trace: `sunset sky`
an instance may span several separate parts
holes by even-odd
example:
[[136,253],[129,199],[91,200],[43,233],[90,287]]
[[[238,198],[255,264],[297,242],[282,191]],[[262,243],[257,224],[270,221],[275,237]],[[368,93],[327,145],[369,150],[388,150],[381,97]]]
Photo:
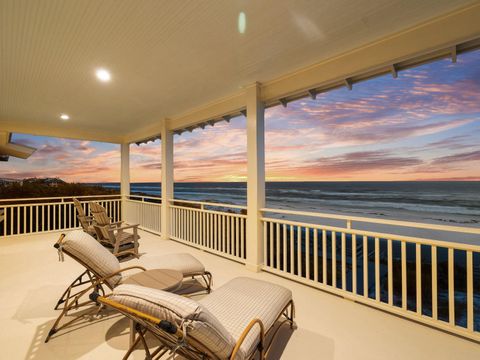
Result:
[[[287,109],[279,106],[266,110],[266,164],[267,180],[284,181],[425,180],[480,180],[480,50],[459,56],[457,64],[444,60],[399,73],[397,80],[387,76],[355,84],[352,91],[343,88],[319,95],[316,100],[306,99],[289,103]],[[16,178],[35,177],[57,177],[74,182],[119,182],[119,145],[14,134],[14,141],[39,148],[28,160],[11,159],[7,162],[0,162],[0,177]],[[175,181],[244,181],[246,177],[246,141],[245,118],[239,117],[228,123],[221,123],[203,130],[199,129],[175,137]],[[131,182],[160,182],[160,142],[144,145],[131,145]]]

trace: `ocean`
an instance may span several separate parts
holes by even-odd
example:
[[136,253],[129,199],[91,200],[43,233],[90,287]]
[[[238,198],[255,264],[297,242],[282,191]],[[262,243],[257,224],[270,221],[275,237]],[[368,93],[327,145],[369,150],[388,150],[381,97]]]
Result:
[[[402,220],[413,220],[418,222],[439,223],[455,225],[474,225],[480,223],[480,182],[456,182],[266,182],[266,197],[267,207],[305,211],[322,212]],[[209,182],[207,183],[176,183],[174,189],[176,199],[217,202],[240,205],[246,205],[246,183],[238,182]],[[152,196],[161,196],[160,183],[131,183],[131,194],[144,194]],[[97,184],[108,188],[119,189],[119,183],[101,183]]]

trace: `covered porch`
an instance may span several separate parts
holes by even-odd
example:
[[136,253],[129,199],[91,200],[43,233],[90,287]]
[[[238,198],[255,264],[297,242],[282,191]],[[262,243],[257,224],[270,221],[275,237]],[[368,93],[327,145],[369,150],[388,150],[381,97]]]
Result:
[[[237,276],[260,277],[292,289],[297,306],[298,331],[283,334],[272,358],[296,359],[474,358],[480,349],[480,228],[268,208],[265,201],[265,109],[341,87],[354,90],[356,83],[389,73],[395,79],[402,70],[446,57],[455,62],[462,53],[480,48],[480,4],[467,2],[426,2],[422,7],[413,1],[406,7],[383,1],[384,11],[374,10],[367,0],[353,6],[341,5],[332,14],[339,15],[345,10],[345,22],[352,26],[343,26],[334,35],[313,26],[327,20],[323,13],[307,2],[289,12],[271,0],[267,11],[260,4],[218,8],[239,24],[226,32],[229,54],[225,64],[205,49],[222,51],[221,43],[197,42],[212,35],[220,21],[215,10],[207,6],[205,14],[191,1],[191,12],[172,5],[169,9],[179,22],[186,21],[188,33],[182,32],[162,17],[165,28],[155,28],[159,20],[150,14],[164,14],[163,9],[145,7],[139,10],[126,3],[116,8],[83,9],[91,22],[76,22],[77,5],[61,7],[57,27],[39,26],[35,21],[53,16],[47,5],[26,12],[12,3],[5,7],[19,24],[23,24],[27,38],[5,21],[5,43],[41,44],[42,39],[50,38],[75,67],[69,70],[53,56],[32,45],[27,46],[42,65],[39,75],[25,53],[18,53],[14,45],[8,48],[19,57],[4,55],[8,110],[1,113],[0,131],[109,142],[121,145],[120,195],[78,197],[88,213],[88,200],[100,201],[113,219],[141,224],[143,257],[139,261],[154,268],[157,254],[188,252],[199,258],[214,275],[215,287]],[[78,274],[78,266],[71,262],[59,264],[52,246],[59,233],[79,228],[71,197],[0,200],[1,302],[6,305],[0,342],[10,358],[44,359],[62,356],[67,359],[121,357],[127,346],[126,322],[117,316],[95,321],[73,332],[62,334],[48,344],[42,344],[46,332],[56,313],[52,310],[58,292]],[[245,205],[209,203],[174,198],[174,136],[242,116],[247,117],[247,196]],[[130,190],[130,145],[161,139],[161,198],[132,194]],[[283,21],[270,22],[292,16],[306,35],[299,43],[290,26],[283,30]],[[200,27],[203,36],[190,38],[186,46],[179,46],[202,24],[195,16],[213,23]],[[245,44],[244,32],[251,22],[255,37]],[[97,68],[96,78],[109,84],[93,84],[86,74]],[[37,103],[37,94],[46,91],[51,102]],[[111,76],[97,76],[102,66],[111,65]],[[397,14],[388,25],[384,20],[386,13]],[[118,22],[98,21],[111,15]],[[375,26],[366,26],[359,12]],[[141,20],[128,17],[134,11]],[[179,63],[186,75],[173,66]],[[161,47],[153,39],[164,39]]]

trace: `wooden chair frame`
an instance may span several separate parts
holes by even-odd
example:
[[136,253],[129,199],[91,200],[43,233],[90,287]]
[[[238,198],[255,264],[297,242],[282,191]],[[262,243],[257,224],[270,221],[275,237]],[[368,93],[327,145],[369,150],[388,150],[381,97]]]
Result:
[[93,216],[88,216],[86,215],[82,206],[79,200],[75,198],[72,198],[77,216],[77,218],[84,231],[92,236],[96,237],[96,233],[95,230],[90,230],[89,227],[94,225],[94,221]]
[[[89,295],[91,300],[96,302],[101,305],[111,308],[119,312],[131,320],[136,324],[134,328],[135,331],[134,340],[122,360],[127,360],[140,342],[144,349],[146,355],[145,359],[154,360],[159,359],[168,352],[172,354],[177,354],[189,360],[203,360],[207,359],[218,360],[222,360],[216,356],[206,347],[192,338],[185,335],[181,329],[168,321],[157,318],[109,299],[109,296],[103,296],[95,292]],[[247,357],[247,360],[253,360],[258,352],[261,360],[265,360],[269,353],[274,340],[280,329],[287,322],[293,330],[294,327],[295,307],[292,299],[283,309],[272,326],[267,330],[261,320],[257,318],[251,320],[240,336],[228,360],[234,360],[236,357],[240,348],[248,334],[257,326],[260,327],[259,342],[254,352]],[[147,332],[153,335],[157,339],[162,344],[153,351],[149,349],[145,337]],[[266,338],[271,335],[270,341],[266,345]],[[283,315],[284,318],[279,325],[277,323]]]
[[[139,241],[138,228],[139,224],[124,225],[123,221],[112,222],[104,207],[99,204],[94,202],[90,202],[90,210],[93,215],[94,221],[93,226],[95,230],[97,239],[105,246],[111,248],[112,253],[118,258],[132,255],[138,258],[139,254],[138,250],[139,246],[138,239]],[[129,233],[128,237],[122,239],[122,234],[131,228],[133,233]],[[105,219],[102,223],[100,219]],[[132,246],[125,247],[125,245],[130,245]]]
[[[138,224],[121,226],[122,222],[114,222],[114,223],[103,225],[93,224],[96,232],[97,238],[103,245],[108,247],[112,247],[112,252],[117,258],[125,256],[132,255],[138,258],[139,256],[138,250],[139,246],[138,239],[139,239],[138,230]],[[121,233],[125,230],[129,229],[133,229],[133,233],[131,237],[130,237],[125,240],[120,240]],[[126,244],[133,244],[133,248],[122,249],[122,246]],[[108,239],[103,235],[104,231],[108,234]]]

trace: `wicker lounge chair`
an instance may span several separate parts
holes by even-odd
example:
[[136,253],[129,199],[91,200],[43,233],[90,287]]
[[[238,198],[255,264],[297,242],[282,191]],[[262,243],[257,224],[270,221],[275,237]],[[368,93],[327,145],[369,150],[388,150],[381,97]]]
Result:
[[[138,344],[142,343],[148,359],[158,359],[167,353],[191,360],[208,359],[220,360],[233,359],[245,360],[254,358],[258,355],[261,360],[266,358],[274,338],[283,324],[287,323],[294,328],[294,305],[291,291],[281,286],[250,278],[235,278],[198,302],[172,293],[140,286],[127,284],[116,287],[110,296],[102,296],[95,292],[90,295],[91,299],[120,312],[135,322],[135,339],[124,358],[126,360]],[[147,332],[153,334],[162,345],[153,351],[149,350],[144,337]],[[270,340],[268,346],[266,342],[267,336]],[[283,317],[283,321],[278,321]]]
[[[138,249],[139,245],[138,241],[140,237],[138,234],[138,224],[128,225],[124,225],[122,221],[116,222],[111,222],[111,220],[108,216],[105,208],[96,202],[89,202],[90,210],[93,216],[94,220],[93,226],[95,230],[98,240],[105,246],[118,258],[132,256],[139,257]],[[132,232],[125,231],[131,229]]]
[[[128,279],[126,275],[129,271],[148,272],[153,278],[155,270],[150,271],[141,266],[131,266],[122,269],[117,258],[90,235],[80,230],[74,230],[66,235],[62,234],[54,246],[58,250],[60,258],[63,262],[64,253],[74,259],[84,267],[85,271],[69,285],[57,303],[55,309],[59,309],[63,305],[61,312],[51,329],[45,341],[46,343],[56,332],[80,319],[83,316],[75,316],[69,321],[60,326],[60,322],[71,311],[92,305],[87,296],[93,289],[103,295],[108,293]],[[185,280],[195,281],[198,286],[189,286],[185,292],[198,291],[210,292],[212,281],[212,276],[196,258],[189,254],[170,254],[159,257],[158,268],[169,269],[181,272]],[[95,306],[90,310],[95,312]]]
[[82,227],[85,232],[92,236],[96,236],[96,234],[95,230],[93,226],[93,218],[92,216],[88,216],[86,215],[82,205],[78,199],[74,198],[73,197],[73,201],[77,214],[77,218],[79,221]]

